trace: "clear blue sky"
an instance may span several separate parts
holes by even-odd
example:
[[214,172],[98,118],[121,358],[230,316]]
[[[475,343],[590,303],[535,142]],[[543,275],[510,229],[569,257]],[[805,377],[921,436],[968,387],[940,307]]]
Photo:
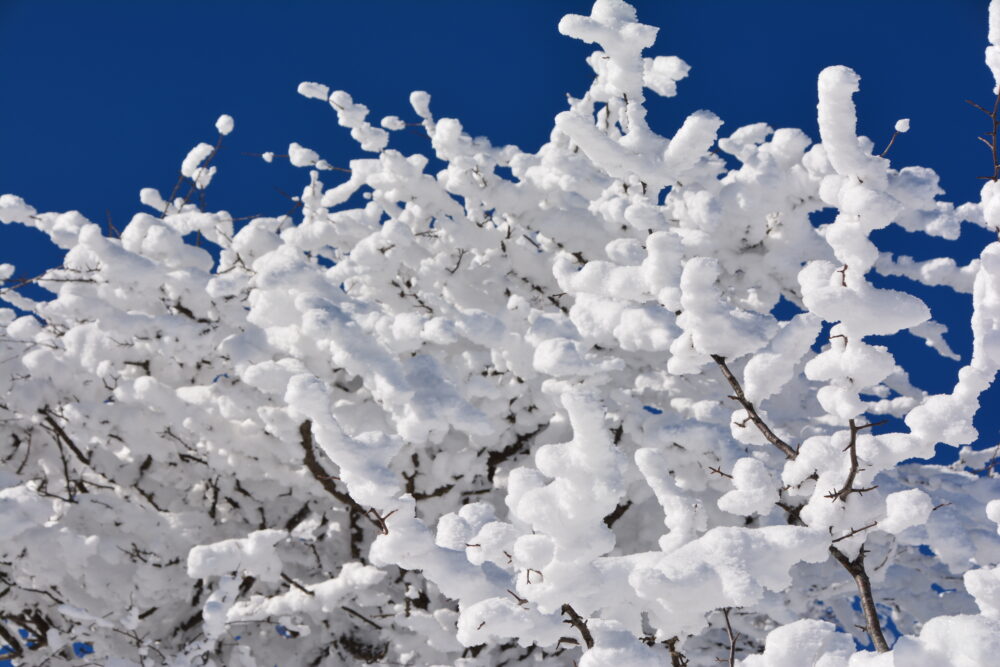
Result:
[[[77,210],[102,225],[109,216],[119,228],[139,209],[138,189],[152,185],[168,195],[185,152],[200,141],[215,141],[213,123],[221,112],[233,115],[237,125],[217,163],[220,171],[208,193],[209,207],[229,209],[235,216],[284,213],[288,202],[274,188],[297,194],[306,180],[306,172],[244,156],[241,152],[283,151],[296,140],[340,165],[359,154],[327,105],[296,95],[297,83],[308,79],[346,90],[371,108],[375,119],[392,113],[413,121],[406,99],[413,88],[430,91],[435,115],[459,117],[470,132],[534,151],[548,136],[552,117],[565,107],[565,93],[582,93],[591,78],[583,59],[592,48],[559,35],[555,27],[563,13],[589,13],[588,0],[498,0],[213,2],[0,0],[0,192],[18,193],[40,210]],[[653,54],[678,54],[693,67],[676,98],[651,102],[650,125],[669,135],[689,112],[707,107],[725,119],[724,133],[753,121],[801,128],[815,138],[815,77],[825,65],[847,64],[861,73],[860,130],[882,145],[898,118],[911,117],[913,130],[896,142],[891,154],[896,165],[919,164],[937,169],[952,200],[978,199],[977,176],[990,172],[990,158],[975,136],[987,129],[982,116],[963,102],[967,97],[989,105],[993,83],[983,62],[987,0],[638,0],[639,19],[662,28]],[[32,232],[0,227],[0,260],[18,263],[18,275],[29,275],[60,259]],[[990,237],[973,229],[964,243],[923,242],[888,231],[881,238],[898,251],[924,258],[942,247],[965,263]],[[968,302],[940,288],[919,291],[956,331],[948,338],[958,352],[968,355]],[[917,384],[937,392],[951,387],[957,367],[916,346],[904,347],[903,356],[917,361],[911,372]],[[980,419],[984,445],[996,443],[999,418]],[[425,151],[420,133],[402,134],[402,150]],[[983,397],[996,405],[1000,391]]]

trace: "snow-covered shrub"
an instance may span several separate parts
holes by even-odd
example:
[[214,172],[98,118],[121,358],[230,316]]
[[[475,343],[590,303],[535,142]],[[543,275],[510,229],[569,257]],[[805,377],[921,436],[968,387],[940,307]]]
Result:
[[[977,439],[972,420],[1000,362],[1000,242],[963,268],[946,257],[921,263],[880,253],[869,234],[894,223],[910,232],[954,239],[963,221],[1000,229],[1000,183],[986,181],[981,201],[957,206],[939,201],[937,174],[923,167],[892,168],[856,130],[857,73],[831,66],[818,77],[820,143],[799,130],[751,124],[720,138],[721,119],[706,110],[692,114],[667,138],[646,123],[645,94],[674,96],[689,67],[676,56],[645,57],[657,33],[620,0],[597,0],[590,16],[565,16],[560,32],[593,45],[594,84],[556,118],[550,141],[533,154],[466,135],[458,120],[434,117],[426,92],[410,98],[440,168],[389,147],[405,121],[393,115],[373,125],[364,105],[319,83],[303,83],[299,93],[328,103],[368,157],[351,161],[346,178],[315,151],[292,142],[286,158],[310,173],[294,214],[237,223],[226,211],[204,211],[191,199],[145,189],[142,211],[114,238],[76,212],[40,213],[15,195],[0,196],[0,221],[35,227],[66,251],[63,265],[33,282],[53,295],[37,301],[8,280],[0,313],[0,551],[0,637],[25,664],[72,664],[74,649],[109,665],[570,664],[585,666],[741,664],[745,667],[987,665],[1000,653],[1000,480],[971,470],[989,458],[966,448],[952,467],[911,462]],[[971,294],[974,349],[951,394],[929,395],[912,385],[888,348],[870,338],[908,331],[951,356],[928,307],[917,296],[873,284],[881,273]],[[211,184],[217,145],[195,146],[180,168],[194,195]],[[1000,6],[993,4],[990,41],[1000,43]],[[816,226],[810,216],[827,208],[837,212],[833,223]],[[235,126],[226,115],[216,124],[222,140]]]

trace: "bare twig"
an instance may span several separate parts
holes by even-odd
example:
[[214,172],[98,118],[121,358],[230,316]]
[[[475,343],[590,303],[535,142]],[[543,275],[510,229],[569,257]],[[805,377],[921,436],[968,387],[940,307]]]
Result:
[[885,157],[893,145],[900,132],[895,130],[892,136],[885,149],[880,153],[879,157]]
[[304,464],[312,475],[330,495],[366,517],[381,530],[384,530],[384,523],[380,523],[368,514],[361,505],[356,502],[350,495],[339,490],[317,459],[314,451],[310,419],[300,423],[300,439],[304,452]]
[[341,608],[345,611],[366,623],[372,626],[377,629],[382,629],[382,626],[374,621],[371,620],[359,612],[346,606],[342,605]]
[[684,655],[684,654],[677,650],[677,645],[679,642],[679,638],[675,636],[664,641],[665,644],[669,652],[671,660],[671,667],[686,667],[690,664],[688,660]]
[[113,234],[115,238],[120,238],[121,234],[119,230],[115,227],[113,223],[111,214],[109,209],[106,209],[107,224],[109,235]]
[[497,451],[489,451],[487,458],[487,479],[492,482],[497,468],[502,463],[520,454],[527,448],[529,448],[533,440],[547,425],[543,423],[537,427],[534,431],[528,433],[516,435],[514,442],[508,445],[504,449]]
[[853,487],[856,476],[861,469],[859,465],[856,446],[858,433],[863,430],[884,424],[885,421],[865,424],[860,426],[856,425],[855,420],[851,419],[849,423],[850,431],[850,440],[844,451],[849,452],[850,468],[847,477],[842,488],[837,491],[833,491],[826,496],[832,500],[840,500],[845,501],[850,494],[855,493],[861,494],[875,489],[878,485],[862,488]]
[[853,529],[848,533],[840,537],[833,539],[831,543],[836,543],[849,538],[871,528],[875,527],[878,523],[877,521],[873,521],[867,525],[857,529]]
[[864,566],[864,557],[866,553],[863,547],[856,558],[852,560],[837,548],[831,545],[829,549],[834,558],[849,572],[854,579],[858,589],[861,602],[861,607],[866,620],[865,630],[879,653],[889,652],[889,647],[884,637],[874,600],[871,584]]
[[[862,608],[867,624],[864,629],[869,634],[877,651],[881,653],[889,650],[888,645],[884,637],[876,609],[870,580],[865,569],[864,558],[866,552],[863,547],[859,551],[859,555],[853,560],[849,559],[843,552],[831,544],[828,550],[834,557],[848,572],[854,580],[858,590]],[[801,526],[805,525],[799,516],[802,506],[791,506],[778,501],[777,505],[787,512],[787,524]]]
[[[54,418],[53,414],[47,406],[39,411],[44,417],[45,424],[60,450],[60,455],[66,480],[66,492],[70,501],[74,501],[74,495],[71,485],[69,466],[64,453],[63,446],[68,447],[83,465],[90,467],[90,457],[83,453],[58,422]],[[86,492],[86,488],[82,485],[82,478],[76,484],[81,491]]]
[[734,392],[733,399],[740,403],[747,413],[750,419],[769,442],[776,447],[790,460],[794,460],[797,456],[797,451],[790,446],[772,431],[759,415],[751,402],[747,399],[739,382],[727,366],[725,358],[718,355],[711,355],[712,359],[716,362]]
[[312,597],[316,596],[314,592],[306,588],[302,585],[284,573],[281,573],[281,577],[285,582],[306,594]]
[[728,660],[724,659],[717,659],[718,662],[728,662],[729,667],[735,667],[736,663],[735,657],[736,655],[736,644],[739,634],[734,632],[731,625],[729,614],[732,608],[727,607],[720,609],[724,617],[727,634],[729,641],[729,651]]
[[562,614],[566,615],[570,618],[564,622],[573,626],[581,635],[588,649],[594,647],[594,641],[585,621],[569,604],[563,604],[561,609]]
[[625,503],[617,505],[616,509],[606,516],[605,516],[603,520],[606,526],[610,528],[618,521],[633,504],[631,500],[630,500]]
[[528,600],[520,596],[511,589],[505,589],[517,602],[519,606],[524,607],[528,604]]
[[998,154],[997,137],[1000,130],[1000,116],[997,115],[1000,110],[1000,93],[996,98],[991,112],[980,105],[970,100],[966,100],[967,103],[986,114],[990,118],[992,125],[992,130],[985,135],[990,139],[981,136],[976,138],[981,141],[990,149],[993,163],[993,174],[989,177],[978,177],[983,180],[991,180],[995,182],[1000,178],[1000,157]]
[[449,274],[455,274],[459,268],[461,264],[463,258],[467,252],[464,248],[458,248],[458,257],[454,267],[446,269]]
[[0,621],[0,635],[6,643],[10,650],[4,655],[5,659],[13,659],[19,657],[24,653],[20,643],[15,636],[7,630],[2,621]]
[[393,510],[383,516],[373,507],[366,512],[366,516],[377,526],[383,535],[387,535],[389,532],[386,522],[387,519],[399,510]]

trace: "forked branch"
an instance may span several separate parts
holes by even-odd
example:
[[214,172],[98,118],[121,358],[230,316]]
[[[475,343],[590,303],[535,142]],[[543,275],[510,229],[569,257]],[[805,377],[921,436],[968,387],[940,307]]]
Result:
[[729,643],[729,652],[728,659],[721,659],[717,658],[717,662],[725,662],[731,667],[735,667],[736,663],[736,643],[740,633],[734,633],[731,623],[729,615],[731,608],[726,607],[721,609],[723,614]]
[[849,454],[850,469],[844,484],[840,490],[833,491],[826,496],[832,500],[846,501],[847,497],[853,493],[863,494],[868,491],[875,490],[876,486],[858,488],[853,485],[857,475],[861,470],[857,453],[857,435],[862,430],[883,424],[885,421],[870,423],[858,426],[852,418],[849,420],[850,434],[849,443],[845,449]]
[[980,105],[970,100],[966,100],[967,103],[986,114],[990,118],[992,125],[991,131],[984,136],[976,137],[981,141],[990,149],[993,165],[993,172],[992,176],[986,177],[978,177],[982,180],[991,180],[995,182],[1000,178],[1000,154],[998,154],[998,146],[997,141],[1000,128],[1000,94],[997,95],[991,112]]

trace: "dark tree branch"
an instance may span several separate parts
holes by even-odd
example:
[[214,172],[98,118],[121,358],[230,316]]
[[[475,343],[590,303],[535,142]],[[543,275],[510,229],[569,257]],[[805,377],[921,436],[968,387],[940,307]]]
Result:
[[732,608],[727,607],[720,609],[724,617],[727,634],[729,641],[729,651],[728,660],[722,659],[716,659],[720,662],[728,662],[729,667],[735,667],[736,663],[736,644],[739,634],[734,632],[731,625],[729,614]]
[[449,274],[455,274],[459,268],[463,258],[467,252],[464,248],[458,248],[458,257],[454,267],[446,269]]
[[684,655],[684,654],[677,650],[677,645],[679,642],[679,638],[675,636],[664,641],[665,644],[669,652],[671,660],[671,667],[686,667],[690,664],[688,660]]
[[855,493],[862,494],[868,491],[874,490],[877,486],[861,488],[857,488],[853,486],[857,475],[860,470],[856,447],[858,433],[865,429],[880,425],[886,423],[883,421],[865,424],[858,427],[853,419],[849,420],[850,434],[850,439],[848,444],[844,451],[849,452],[850,466],[847,478],[842,488],[838,491],[833,491],[826,496],[832,500],[840,500],[845,501],[850,494]]
[[312,475],[323,487],[328,493],[342,503],[348,506],[360,514],[366,516],[371,522],[384,531],[384,525],[375,520],[369,513],[348,494],[339,490],[332,479],[326,472],[316,457],[314,450],[310,419],[301,423],[299,430],[301,438],[301,442],[304,452],[304,464]]
[[285,530],[290,532],[309,515],[309,502],[307,501],[293,516],[288,519],[285,525]]
[[53,417],[51,412],[47,407],[40,411],[45,417],[46,422],[58,436],[70,449],[81,463],[89,466],[90,462],[90,458],[81,451],[58,422]]
[[980,105],[970,100],[966,100],[967,103],[986,114],[990,118],[992,125],[992,130],[986,135],[991,138],[988,140],[982,137],[977,137],[985,143],[990,150],[993,163],[993,174],[989,177],[979,177],[983,180],[991,180],[995,182],[1000,178],[1000,155],[998,155],[997,137],[1000,132],[1000,99],[1000,93],[996,98],[991,112]]
[[871,583],[864,565],[865,549],[861,549],[858,556],[852,560],[837,548],[831,545],[829,549],[834,558],[849,572],[854,579],[858,589],[861,602],[861,607],[866,620],[865,630],[879,653],[884,653],[890,650],[883,634],[872,591]]
[[625,513],[633,504],[631,500],[630,500],[625,503],[618,505],[614,511],[604,517],[603,521],[608,528],[611,528]]
[[878,523],[877,521],[873,521],[867,525],[857,529],[853,529],[848,533],[840,537],[833,539],[831,543],[836,543],[842,541],[871,528],[875,527]]
[[377,629],[382,629],[381,625],[371,620],[362,614],[346,606],[341,605],[341,608],[345,611],[366,623],[372,626]]
[[893,145],[895,141],[900,133],[899,131],[894,131],[886,147],[879,155],[879,157],[885,157]]
[[497,451],[490,451],[487,458],[487,477],[492,482],[497,467],[502,463],[520,454],[527,448],[533,440],[548,424],[543,424],[538,426],[534,431],[516,436],[515,441],[501,450]]
[[777,448],[790,460],[794,460],[797,456],[797,451],[790,446],[772,431],[759,415],[751,402],[747,399],[739,382],[728,367],[724,357],[717,355],[710,355],[716,363],[734,391],[733,399],[739,402],[747,413],[750,419],[767,440]]
[[573,626],[581,635],[588,649],[594,647],[594,641],[585,621],[569,604],[563,604],[560,611],[570,619],[564,622]]
[[20,643],[15,636],[7,630],[2,621],[0,621],[0,635],[11,650],[10,652],[6,653],[4,657],[7,659],[12,659],[20,657],[23,653],[23,650]]
[[[858,589],[862,608],[867,624],[864,629],[870,635],[877,652],[887,652],[889,648],[882,631],[875,604],[870,580],[867,574],[864,563],[865,549],[861,548],[858,555],[854,560],[848,559],[846,555],[831,543],[829,549],[830,553],[848,572],[854,580]],[[802,506],[792,506],[778,501],[777,505],[787,512],[787,524],[801,526],[805,525],[799,516]],[[867,526],[858,531],[866,529],[872,526]]]
[[284,573],[281,573],[281,577],[285,582],[304,593],[312,597],[316,596],[314,592],[306,588],[302,585]]

